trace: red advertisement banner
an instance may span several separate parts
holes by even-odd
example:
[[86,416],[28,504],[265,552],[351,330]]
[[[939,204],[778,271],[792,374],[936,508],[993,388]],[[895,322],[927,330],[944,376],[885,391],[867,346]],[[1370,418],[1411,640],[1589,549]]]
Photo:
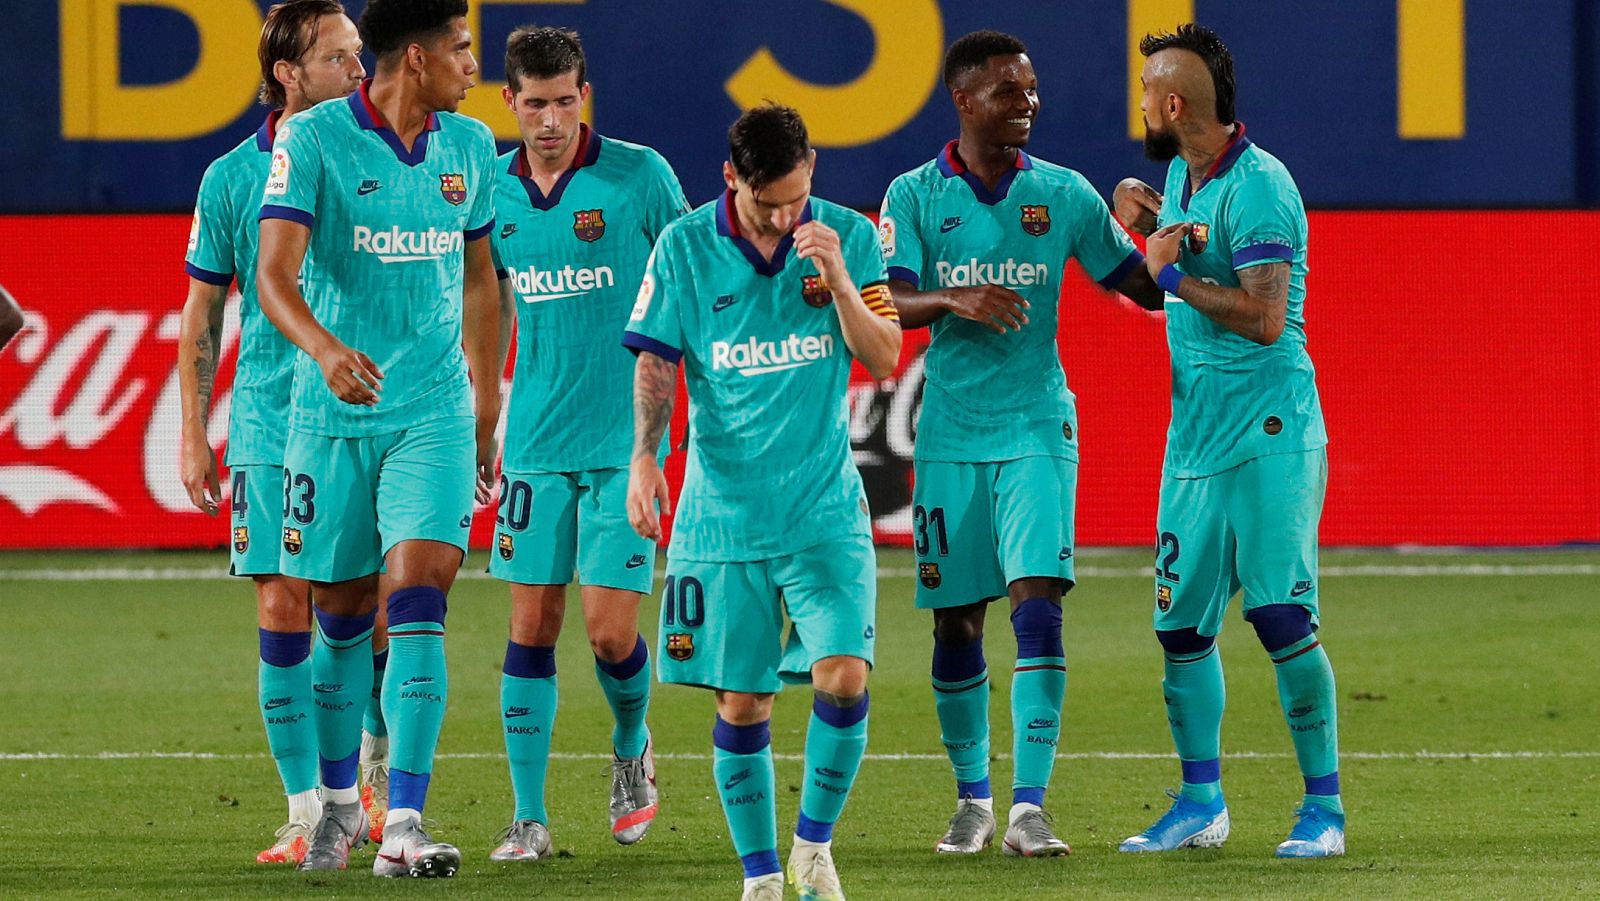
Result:
[[[1331,474],[1321,537],[1329,545],[1537,545],[1600,541],[1600,319],[1575,269],[1561,267],[1550,253],[1600,223],[1600,214],[1532,212],[1428,213],[1314,213],[1307,307],[1308,333],[1329,429]],[[223,547],[228,524],[193,510],[177,478],[179,399],[175,372],[178,314],[187,287],[181,260],[189,221],[187,216],[0,217],[0,281],[28,311],[29,326],[0,356],[0,547]],[[1079,404],[1082,453],[1077,531],[1084,546],[1150,544],[1168,414],[1168,366],[1162,318],[1100,291],[1076,274],[1063,294],[1062,357]],[[911,463],[926,333],[911,333],[896,376],[876,385],[859,373],[851,393],[851,432],[881,540],[903,544],[908,539]],[[210,434],[219,449],[225,438],[237,319],[230,315]],[[487,542],[494,512],[486,509],[475,522],[474,542]],[[681,474],[680,454],[668,474]]]

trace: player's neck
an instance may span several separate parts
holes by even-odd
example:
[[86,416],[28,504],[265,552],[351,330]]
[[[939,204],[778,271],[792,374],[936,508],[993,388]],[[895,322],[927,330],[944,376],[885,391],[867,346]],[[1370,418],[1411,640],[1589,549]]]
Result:
[[575,164],[582,142],[581,128],[561,156],[553,160],[547,160],[542,157],[524,140],[523,151],[530,177],[547,195],[563,174]]
[[1224,126],[1217,124],[1202,129],[1191,137],[1184,140],[1180,148],[1180,154],[1187,165],[1192,186],[1197,187],[1209,172],[1216,161],[1226,150],[1234,138],[1238,128],[1237,124]]
[[381,71],[371,81],[366,95],[380,115],[383,124],[388,126],[408,150],[427,125],[429,115],[434,111],[427,108],[418,100],[414,84],[400,75],[385,76]]
[[741,236],[747,241],[770,263],[778,246],[788,233],[773,235],[769,235],[758,229],[756,225],[747,220],[735,202],[733,208],[733,214],[737,221]]
[[963,129],[959,137],[956,149],[963,165],[992,191],[1008,170],[1015,168],[1019,149],[1013,146],[988,144],[979,140]]

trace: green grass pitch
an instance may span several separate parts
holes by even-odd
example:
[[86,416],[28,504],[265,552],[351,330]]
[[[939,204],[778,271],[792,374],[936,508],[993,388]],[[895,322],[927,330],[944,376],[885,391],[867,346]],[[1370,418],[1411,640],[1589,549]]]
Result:
[[[1287,832],[1300,787],[1267,659],[1234,607],[1221,641],[1229,686],[1223,773],[1235,830],[1224,850],[1135,858],[1116,854],[1116,842],[1152,822],[1178,779],[1159,693],[1160,653],[1151,633],[1148,554],[1085,554],[1080,586],[1068,596],[1065,639],[1070,671],[1061,753],[1046,803],[1075,852],[1068,859],[1005,859],[996,848],[966,860],[931,853],[953,805],[953,781],[941,751],[927,678],[930,620],[912,609],[911,558],[903,552],[883,552],[869,755],[835,838],[836,859],[851,899],[1129,897],[1559,898],[1600,894],[1600,697],[1594,693],[1598,552],[1458,556],[1330,553],[1323,558],[1323,637],[1338,676],[1349,856],[1325,862],[1275,861],[1271,851]],[[220,571],[221,554],[0,554],[0,790],[0,897],[342,898],[346,897],[737,898],[741,880],[709,776],[711,698],[697,690],[658,686],[650,715],[659,761],[663,811],[643,843],[626,849],[610,841],[605,815],[609,718],[574,608],[559,653],[562,706],[557,722],[549,808],[559,858],[536,864],[490,864],[486,854],[512,809],[496,708],[508,602],[503,585],[480,577],[457,582],[449,618],[450,705],[427,814],[466,857],[461,875],[448,882],[374,880],[370,847],[356,853],[351,871],[312,877],[252,862],[285,814],[255,706],[256,636],[249,586],[222,578],[149,578],[149,570]],[[809,692],[787,690],[774,714],[781,836],[794,826]],[[1015,643],[999,610],[990,619],[996,794],[1010,782],[1007,674]],[[121,567],[121,578],[63,578]],[[643,618],[653,639],[655,606]]]

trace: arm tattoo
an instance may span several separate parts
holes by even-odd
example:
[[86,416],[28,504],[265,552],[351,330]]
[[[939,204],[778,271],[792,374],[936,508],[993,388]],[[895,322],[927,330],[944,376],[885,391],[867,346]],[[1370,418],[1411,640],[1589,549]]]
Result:
[[1255,297],[1273,304],[1282,304],[1286,302],[1290,278],[1290,264],[1277,262],[1253,267],[1240,271],[1238,275],[1242,288]]
[[1270,343],[1282,329],[1286,308],[1287,291],[1290,277],[1289,263],[1274,262],[1239,271],[1240,289],[1211,284],[1192,277],[1185,277],[1181,287],[1181,298],[1195,309],[1225,328],[1253,341]]
[[206,328],[196,340],[196,364],[198,392],[201,403],[199,408],[204,412],[209,411],[220,350],[224,307],[224,302],[212,305]]
[[637,358],[634,387],[635,427],[634,457],[646,456],[653,458],[670,423],[677,378],[677,365],[648,352],[641,352]]

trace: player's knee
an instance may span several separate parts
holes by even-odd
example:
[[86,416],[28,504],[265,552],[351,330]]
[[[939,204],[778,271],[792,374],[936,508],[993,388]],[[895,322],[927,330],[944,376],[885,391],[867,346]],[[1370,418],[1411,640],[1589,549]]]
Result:
[[868,667],[866,661],[860,658],[848,656],[833,656],[817,661],[812,668],[813,689],[841,698],[854,698],[865,693],[868,680]]
[[591,632],[589,639],[592,652],[597,659],[609,662],[616,662],[624,660],[634,653],[640,640],[637,632],[630,629],[616,628],[605,631]]
[[937,609],[933,611],[934,617],[934,634],[937,641],[952,644],[966,644],[981,639],[983,635],[985,604],[979,603],[960,607]]
[[744,726],[764,722],[770,719],[773,695],[769,694],[754,694],[735,692],[718,692],[716,701],[717,715],[725,722],[734,726]]
[[1014,605],[1019,605],[1030,599],[1037,598],[1046,598],[1059,603],[1065,591],[1072,583],[1062,579],[1045,577],[1027,577],[1012,581],[1008,586],[1008,596]]
[[1203,652],[1210,648],[1215,642],[1215,636],[1201,635],[1195,627],[1172,630],[1157,630],[1156,635],[1165,652],[1170,655],[1191,655]]
[[309,630],[311,621],[309,587],[305,582],[281,576],[260,577],[256,581],[259,621],[260,627],[277,632],[295,632]]
[[1315,632],[1308,608],[1295,604],[1273,604],[1255,608],[1246,614],[1246,618],[1254,628],[1261,643],[1268,653],[1273,653],[1298,642]]

